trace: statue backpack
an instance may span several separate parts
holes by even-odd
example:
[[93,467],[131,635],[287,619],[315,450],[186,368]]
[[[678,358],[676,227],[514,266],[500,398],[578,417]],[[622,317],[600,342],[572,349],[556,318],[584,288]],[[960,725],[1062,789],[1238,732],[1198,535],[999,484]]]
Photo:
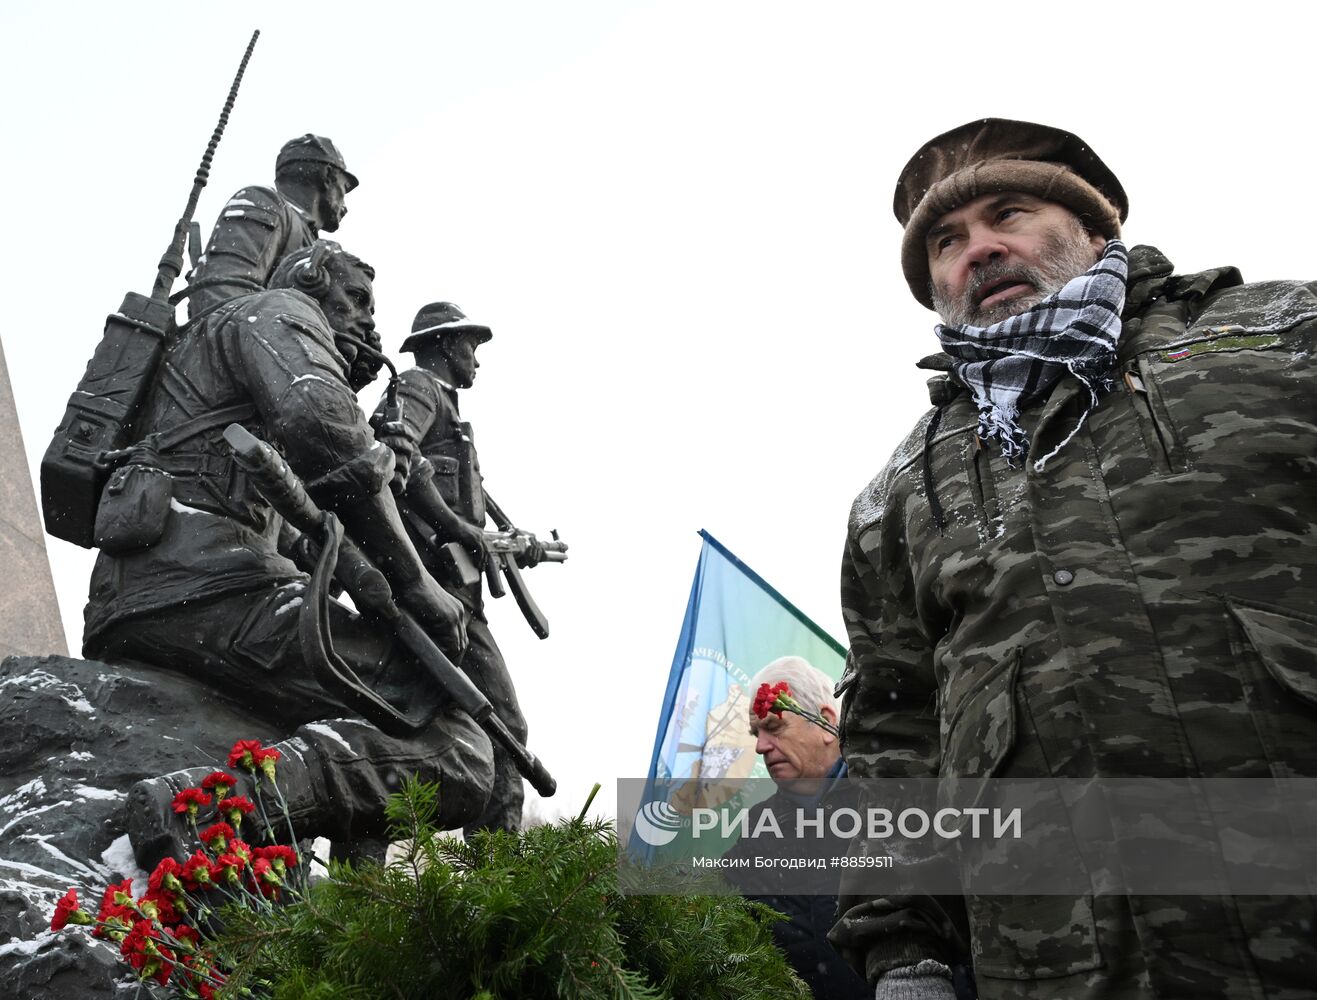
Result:
[[[144,465],[128,465],[111,476],[118,466],[132,457],[133,421],[153,385],[160,361],[176,330],[170,289],[181,271],[184,245],[192,228],[192,217],[259,33],[255,31],[250,40],[197,173],[186,208],[160,264],[151,296],[129,292],[119,311],[108,316],[104,332],[41,462],[40,483],[45,526],[48,533],[86,548],[98,546],[98,511],[104,499],[118,507],[99,519],[110,549],[115,548],[114,525],[126,526],[134,513],[147,520],[168,511],[168,477],[154,469],[154,481],[140,472]],[[117,548],[134,547],[130,540],[121,540]]]

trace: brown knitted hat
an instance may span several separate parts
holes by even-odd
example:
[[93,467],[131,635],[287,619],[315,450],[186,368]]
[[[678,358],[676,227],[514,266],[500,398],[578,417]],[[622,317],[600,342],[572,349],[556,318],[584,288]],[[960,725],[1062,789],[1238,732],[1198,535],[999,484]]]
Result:
[[1086,227],[1110,239],[1120,237],[1120,224],[1128,215],[1128,200],[1116,176],[1078,136],[1045,125],[1002,119],[978,119],[935,137],[918,150],[901,171],[894,197],[894,213],[905,229],[902,247],[902,267],[911,291],[920,303],[931,309],[930,276],[925,240],[928,230],[946,213],[984,194],[1017,191],[1058,203],[1074,211]]

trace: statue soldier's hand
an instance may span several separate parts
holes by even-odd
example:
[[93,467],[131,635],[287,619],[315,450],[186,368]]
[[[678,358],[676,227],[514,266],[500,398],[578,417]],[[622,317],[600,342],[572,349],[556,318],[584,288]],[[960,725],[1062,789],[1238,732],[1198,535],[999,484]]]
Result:
[[538,540],[531,536],[524,552],[518,555],[516,562],[520,568],[533,568],[543,559],[545,550],[542,544]]
[[405,592],[402,601],[455,663],[465,653],[468,643],[465,626],[465,611],[461,603],[445,591],[435,582],[427,576]]
[[388,447],[394,453],[395,467],[391,487],[395,494],[399,494],[405,489],[411,466],[417,454],[417,447],[408,434],[405,423],[401,421],[384,421],[373,417],[371,422],[376,440]]
[[482,566],[487,558],[488,550],[483,530],[476,527],[464,524],[462,533],[458,539],[459,545],[473,556],[477,566]]

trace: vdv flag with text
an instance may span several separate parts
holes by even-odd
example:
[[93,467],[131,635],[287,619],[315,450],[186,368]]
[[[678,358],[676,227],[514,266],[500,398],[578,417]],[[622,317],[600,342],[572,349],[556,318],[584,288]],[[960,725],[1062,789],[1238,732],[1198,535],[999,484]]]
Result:
[[[660,714],[646,793],[629,846],[632,857],[654,862],[657,855],[680,857],[693,808],[747,805],[730,801],[718,785],[725,780],[768,776],[748,729],[752,678],[766,665],[782,656],[799,655],[837,681],[844,667],[845,649],[708,533],[700,531],[703,543]],[[665,829],[661,836],[636,836],[654,828],[654,822]],[[742,783],[734,780],[723,788],[740,788]],[[666,834],[674,829],[678,835],[670,841]]]

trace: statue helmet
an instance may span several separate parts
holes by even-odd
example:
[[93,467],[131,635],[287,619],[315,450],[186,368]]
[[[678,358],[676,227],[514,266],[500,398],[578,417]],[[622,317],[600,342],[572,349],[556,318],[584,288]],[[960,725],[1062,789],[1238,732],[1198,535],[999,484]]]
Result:
[[302,136],[289,140],[280,150],[276,159],[276,173],[286,165],[295,162],[311,162],[331,164],[343,172],[348,182],[347,192],[358,186],[358,179],[346,167],[344,158],[331,139],[308,133]]
[[434,302],[421,307],[414,320],[411,334],[401,344],[400,351],[413,353],[427,342],[455,333],[470,333],[475,335],[478,343],[485,343],[493,337],[489,326],[473,323],[456,304],[448,302]]

